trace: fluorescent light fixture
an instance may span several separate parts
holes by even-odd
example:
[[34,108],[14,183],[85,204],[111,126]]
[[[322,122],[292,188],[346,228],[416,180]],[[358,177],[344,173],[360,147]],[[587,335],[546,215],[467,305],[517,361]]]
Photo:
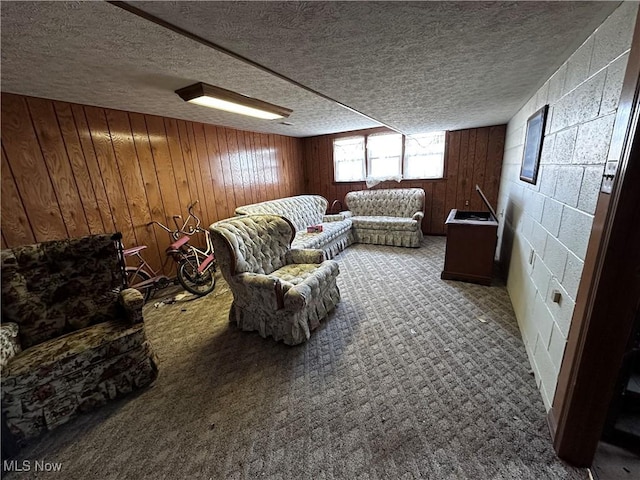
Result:
[[221,88],[206,84],[200,82],[180,89],[175,92],[185,101],[196,104],[229,112],[270,120],[285,118],[291,114],[292,110]]

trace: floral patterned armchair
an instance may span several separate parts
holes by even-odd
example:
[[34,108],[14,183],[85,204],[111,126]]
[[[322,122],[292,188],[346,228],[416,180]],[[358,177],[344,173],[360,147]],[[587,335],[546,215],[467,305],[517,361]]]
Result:
[[230,287],[234,297],[229,316],[230,321],[237,324],[242,330],[257,331],[264,338],[270,336],[289,345],[299,344],[309,339],[311,333],[336,305],[341,297],[335,281],[339,272],[337,261],[324,260],[323,251],[310,249],[290,249],[291,242],[296,232],[290,221],[278,215],[247,215],[218,222],[210,227],[218,264],[223,275]]
[[142,315],[143,296],[135,289],[122,290],[123,276],[117,243],[118,236],[97,235],[74,239],[55,241],[1,250],[2,276],[2,323],[0,327],[0,353],[2,405],[2,417],[18,444],[66,422],[77,413],[89,410],[152,382],[158,375],[153,353],[145,334]]

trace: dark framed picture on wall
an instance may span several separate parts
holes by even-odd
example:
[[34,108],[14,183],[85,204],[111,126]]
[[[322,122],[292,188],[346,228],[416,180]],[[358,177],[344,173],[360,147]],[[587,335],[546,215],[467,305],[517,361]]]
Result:
[[536,185],[540,159],[548,109],[548,105],[545,105],[529,117],[526,127],[526,133],[523,156],[520,175],[520,180]]

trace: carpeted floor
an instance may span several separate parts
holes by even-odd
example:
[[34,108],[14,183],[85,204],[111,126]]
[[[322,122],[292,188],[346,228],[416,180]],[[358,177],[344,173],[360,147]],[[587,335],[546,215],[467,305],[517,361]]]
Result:
[[291,348],[229,326],[226,317],[232,296],[221,278],[213,294],[201,299],[145,309],[147,331],[159,358],[160,376],[153,387],[82,417],[48,434],[20,453],[18,458],[62,463],[62,474],[40,472],[12,473],[5,478],[121,479],[216,479],[241,478],[306,479],[586,479],[587,471],[569,468],[555,457],[546,425],[544,409],[530,369],[506,289],[501,286],[486,287],[439,280],[444,254],[444,238],[429,237],[420,249],[354,245],[338,256],[342,302],[306,344]]

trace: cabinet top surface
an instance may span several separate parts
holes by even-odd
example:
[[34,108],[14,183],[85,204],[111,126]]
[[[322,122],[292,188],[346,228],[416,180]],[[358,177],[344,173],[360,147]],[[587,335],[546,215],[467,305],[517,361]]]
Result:
[[[497,227],[498,223],[495,219],[491,213],[489,216],[489,218],[485,219],[476,218],[458,219],[455,218],[458,211],[457,209],[452,209],[449,214],[445,222],[446,225],[464,225],[485,226],[489,227],[490,226]],[[469,215],[477,214],[479,217],[483,215],[487,215],[488,212],[469,212],[465,211],[466,214]]]

